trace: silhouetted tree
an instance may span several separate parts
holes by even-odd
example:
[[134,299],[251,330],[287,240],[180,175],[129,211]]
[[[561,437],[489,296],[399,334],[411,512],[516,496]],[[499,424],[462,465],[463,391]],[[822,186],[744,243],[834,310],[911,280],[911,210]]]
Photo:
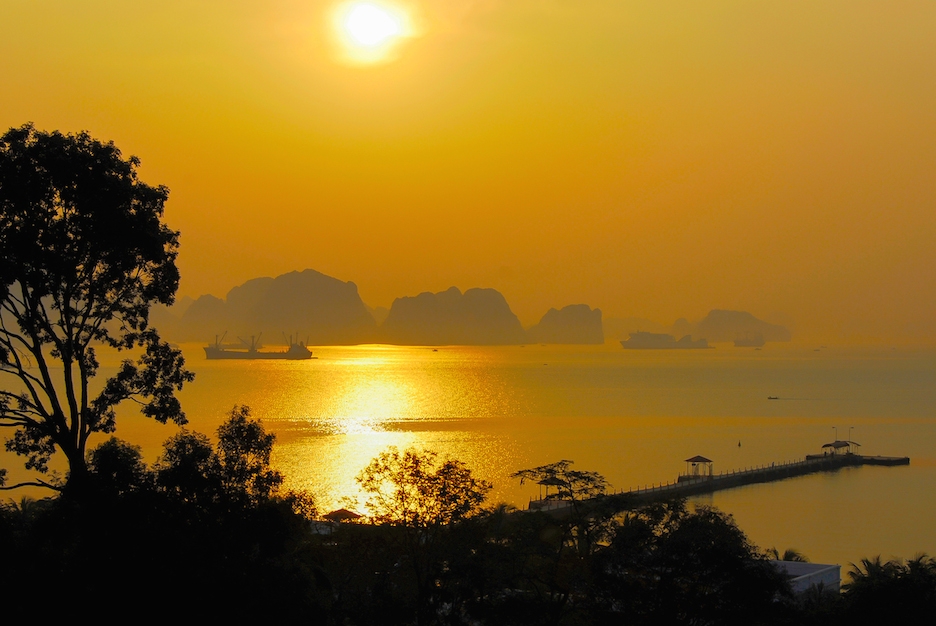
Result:
[[357,477],[359,485],[372,496],[368,502],[373,521],[393,528],[390,538],[396,539],[406,558],[415,588],[416,623],[429,623],[444,597],[444,572],[448,569],[453,553],[468,547],[464,541],[451,541],[453,528],[478,514],[491,484],[474,477],[469,469],[460,461],[449,459],[439,462],[436,454],[409,449],[401,453],[393,446],[372,461]]
[[527,481],[532,481],[547,487],[554,487],[554,493],[545,495],[547,499],[567,500],[574,504],[580,504],[585,501],[602,495],[606,492],[608,485],[607,480],[600,474],[596,472],[571,469],[572,461],[562,460],[553,463],[529,469],[520,470],[512,474],[511,478],[519,478],[522,484]]
[[843,586],[844,617],[847,624],[922,623],[936,617],[936,559],[922,554],[904,563],[898,560],[882,561],[880,556],[863,560],[858,564],[852,564],[852,569],[849,573],[850,582]]
[[184,429],[165,442],[163,454],[157,461],[155,469],[157,487],[178,500],[205,507],[218,506],[238,508],[255,507],[280,495],[306,516],[314,511],[310,498],[301,494],[278,494],[283,481],[282,474],[270,467],[270,459],[276,435],[266,432],[259,420],[250,419],[249,406],[234,406],[230,416],[217,430],[218,444],[214,448],[206,435]]
[[140,447],[128,443],[113,436],[90,451],[88,455],[88,466],[96,490],[114,496],[119,496],[149,488],[152,483],[152,475],[143,460]]
[[163,454],[158,458],[155,465],[156,481],[160,490],[183,503],[206,506],[216,501],[221,491],[220,480],[217,469],[217,459],[208,436],[204,434],[183,429],[165,442]]
[[229,497],[245,499],[254,505],[270,499],[283,483],[282,474],[270,467],[270,459],[276,435],[265,432],[260,420],[251,420],[249,406],[236,406],[232,411],[230,418],[218,428],[217,463],[222,488]]
[[777,601],[790,597],[789,583],[783,575],[769,563],[749,541],[730,516],[710,507],[697,507],[694,512],[688,512],[684,500],[652,506],[627,516],[616,530],[608,548],[600,553],[594,563],[599,599],[603,602],[605,615],[615,620],[638,624],[763,624],[784,607]]
[[74,607],[103,593],[113,614],[145,606],[150,621],[209,619],[234,623],[264,620],[277,623],[313,621],[331,603],[327,588],[319,585],[308,515],[311,501],[279,490],[279,475],[269,467],[269,452],[274,440],[245,408],[235,407],[230,418],[219,428],[216,446],[206,436],[184,430],[167,441],[156,467],[147,469],[136,447],[111,437],[88,453],[88,490],[85,498],[56,497],[27,516],[0,510],[0,552],[4,559],[0,572],[0,588],[32,607],[38,606],[49,589],[55,589],[56,601],[43,606],[43,615],[52,622],[73,614]]
[[[115,406],[130,397],[140,402],[143,414],[162,422],[186,423],[175,392],[194,377],[185,369],[181,352],[161,341],[157,331],[147,324],[152,303],[172,304],[180,278],[175,264],[179,235],[161,221],[169,189],[150,186],[137,179],[138,158],[124,159],[113,143],[101,143],[83,132],[71,135],[41,132],[28,124],[0,136],[0,348],[0,372],[7,380],[0,392],[0,425],[15,429],[6,449],[27,457],[26,468],[45,473],[54,450],[63,451],[69,466],[67,486],[83,485],[87,476],[86,451],[90,435],[115,430]],[[144,351],[136,361],[126,360],[98,394],[91,393],[89,382],[98,372],[94,342],[120,350],[138,347]],[[55,487],[50,481],[39,480],[32,483]]]
[[809,562],[808,558],[796,549],[792,548],[788,548],[781,554],[775,546],[766,551],[767,556],[775,560],[791,562]]
[[472,554],[475,559],[472,583],[477,591],[471,607],[472,614],[481,618],[482,623],[546,625],[559,624],[587,624],[582,611],[590,586],[589,560],[595,555],[582,555],[569,538],[568,520],[540,511],[517,511],[494,509],[481,518],[486,532],[485,541],[473,543]]
[[[608,481],[598,472],[571,469],[572,461],[562,460],[557,462],[516,472],[511,477],[520,479],[522,485],[526,481],[535,482],[546,487],[547,493],[545,499],[562,501],[568,504],[567,509],[561,517],[567,521],[564,525],[568,532],[568,538],[575,546],[581,556],[586,556],[598,543],[606,538],[613,522],[614,510],[605,508],[603,499],[608,487]],[[553,486],[554,492],[549,495],[548,488]]]
[[491,486],[488,482],[475,478],[467,467],[459,461],[450,458],[438,463],[437,454],[409,449],[401,454],[397,448],[391,447],[373,460],[357,477],[358,484],[371,496],[368,504],[375,522],[418,529],[432,528],[460,521],[478,512]]

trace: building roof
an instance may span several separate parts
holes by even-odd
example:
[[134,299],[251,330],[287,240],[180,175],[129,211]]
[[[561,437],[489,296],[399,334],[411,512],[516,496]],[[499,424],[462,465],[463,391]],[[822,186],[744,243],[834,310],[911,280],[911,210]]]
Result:
[[691,458],[685,460],[685,462],[692,463],[709,463],[713,462],[713,461],[700,455],[698,455]]
[[784,561],[778,560],[769,561],[783,571],[789,578],[794,579],[806,576],[810,576],[822,572],[840,569],[841,566],[836,564],[822,564],[806,562]]

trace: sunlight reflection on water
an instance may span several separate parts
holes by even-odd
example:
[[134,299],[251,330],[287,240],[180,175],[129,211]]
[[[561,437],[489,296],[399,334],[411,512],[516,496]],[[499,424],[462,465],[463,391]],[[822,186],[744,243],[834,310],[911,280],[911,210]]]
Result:
[[285,473],[289,487],[313,490],[324,509],[349,504],[347,497],[365,504],[354,479],[372,458],[391,445],[402,449],[414,447],[463,461],[481,477],[496,483],[491,497],[497,500],[512,499],[507,474],[521,468],[511,461],[523,458],[512,435],[495,426],[510,416],[528,413],[522,389],[511,389],[507,375],[510,359],[496,350],[458,347],[437,349],[382,346],[325,347],[317,350],[318,360],[302,362],[253,361],[225,362],[190,361],[198,368],[198,382],[181,394],[194,429],[211,432],[233,404],[247,404],[278,437],[273,461]]

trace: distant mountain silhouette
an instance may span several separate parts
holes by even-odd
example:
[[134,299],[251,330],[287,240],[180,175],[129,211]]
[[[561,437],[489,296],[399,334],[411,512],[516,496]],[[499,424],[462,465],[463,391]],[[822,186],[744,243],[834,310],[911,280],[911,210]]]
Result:
[[564,344],[604,344],[604,335],[602,323],[602,314],[600,309],[592,309],[586,304],[568,305],[560,310],[552,308],[544,315],[540,322],[527,331],[528,341],[535,343]]
[[745,311],[712,310],[702,321],[694,324],[681,317],[670,328],[643,318],[602,319],[602,312],[583,303],[549,310],[537,324],[525,332],[503,295],[494,289],[469,289],[463,293],[455,286],[443,292],[397,298],[388,311],[385,307],[370,308],[361,301],[357,286],[309,269],[277,276],[251,279],[229,291],[225,299],[206,294],[194,300],[182,297],[173,307],[154,306],[149,320],[165,339],[178,342],[210,342],[227,331],[226,343],[262,334],[261,344],[284,344],[283,333],[314,345],[342,345],[378,342],[406,345],[513,345],[527,343],[602,344],[606,336],[615,341],[627,338],[630,333],[645,332],[698,337],[713,342],[789,341],[792,335],[787,328],[760,320]]
[[308,269],[301,272],[293,272],[273,278],[268,277],[252,279],[230,290],[225,301],[210,295],[202,296],[189,305],[171,332],[164,330],[168,338],[177,341],[213,341],[215,336],[227,331],[228,335],[225,341],[236,341],[237,336],[245,338],[263,333],[262,343],[273,344],[284,343],[282,334],[298,334],[300,339],[312,345],[351,344],[368,342],[376,339],[377,325],[358,293],[357,286],[352,282],[345,282]]
[[696,325],[693,330],[693,336],[706,338],[709,342],[729,342],[738,339],[761,337],[766,341],[791,341],[791,333],[786,327],[768,323],[757,318],[750,313],[741,311],[717,310],[709,311],[707,316]]
[[381,339],[387,343],[407,345],[498,345],[521,344],[526,342],[526,335],[518,319],[511,310],[503,295],[494,289],[468,289],[464,294],[454,286],[446,291],[438,293],[425,292],[413,297],[396,298],[381,328]]

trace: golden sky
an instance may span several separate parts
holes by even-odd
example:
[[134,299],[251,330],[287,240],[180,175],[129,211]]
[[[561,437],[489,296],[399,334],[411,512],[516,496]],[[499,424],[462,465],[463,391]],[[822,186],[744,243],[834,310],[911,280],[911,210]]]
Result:
[[406,18],[406,31],[381,58],[363,59],[344,46],[335,26],[340,2],[317,0],[169,0],[138,2],[107,0],[0,0],[0,128],[34,122],[40,129],[90,132],[143,159],[143,180],[171,188],[166,220],[182,233],[182,295],[223,294],[248,278],[310,268],[357,283],[367,304],[387,307],[396,296],[476,286],[500,289],[525,324],[534,323],[549,307],[583,302],[601,308],[606,316],[640,316],[671,324],[677,317],[699,318],[712,308],[745,309],[767,320],[790,324],[798,336],[847,340],[936,338],[936,1],[788,0],[380,0]]

